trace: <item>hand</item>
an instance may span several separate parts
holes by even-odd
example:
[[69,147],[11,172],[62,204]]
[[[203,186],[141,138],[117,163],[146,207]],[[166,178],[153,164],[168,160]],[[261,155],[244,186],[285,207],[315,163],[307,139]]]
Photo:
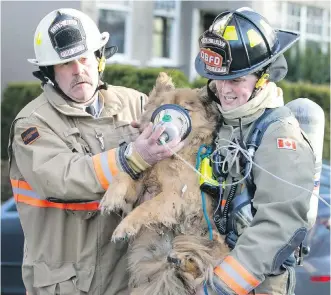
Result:
[[146,127],[147,129],[147,127],[149,123],[150,122],[146,122],[142,123],[138,121],[133,121],[129,124],[134,128],[140,129],[139,130],[139,131],[141,134]]
[[140,128],[141,124],[140,125],[139,121],[133,121],[129,124],[134,128]]
[[163,132],[164,132],[165,128],[159,125],[153,132],[153,124],[149,123],[147,126],[139,136],[133,143],[133,149],[140,154],[144,161],[148,163],[149,165],[153,165],[158,162],[171,156],[176,152],[177,152],[184,146],[184,142],[182,142],[180,137],[175,138],[171,141],[166,144],[166,146],[158,144],[158,139]]

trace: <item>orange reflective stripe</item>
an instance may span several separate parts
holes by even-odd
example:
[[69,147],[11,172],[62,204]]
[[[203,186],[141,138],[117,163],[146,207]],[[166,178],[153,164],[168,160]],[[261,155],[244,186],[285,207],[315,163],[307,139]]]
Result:
[[214,269],[214,272],[223,282],[237,294],[240,295],[246,295],[248,292],[249,291],[243,288],[226,272],[218,266]]
[[117,174],[118,173],[118,169],[116,159],[116,153],[117,149],[113,149],[96,155],[92,157],[97,177],[102,187],[106,190],[109,186],[109,185],[112,181],[113,176]]
[[[26,181],[14,180],[12,178],[11,182],[13,187],[14,195],[16,202],[23,203],[36,207],[51,208],[55,208],[65,210],[70,210],[85,211],[83,210],[91,211],[95,211],[99,209],[99,202],[95,201],[86,203],[56,203],[41,199],[32,189],[30,185]],[[17,194],[14,189],[18,190]],[[26,191],[24,195],[24,190]]]
[[97,177],[100,183],[103,188],[103,189],[107,190],[109,183],[104,174],[101,163],[101,154],[98,154],[92,157],[93,162]]
[[118,174],[118,170],[116,160],[116,150],[114,149],[109,151],[108,152],[108,162],[109,168],[113,176],[117,175]]
[[221,204],[221,205],[223,208],[226,204],[226,200],[222,199]]
[[65,210],[88,211],[94,211],[98,210],[99,206],[99,202],[94,202],[81,204],[77,203],[56,203],[45,200],[40,200],[30,197],[19,194],[20,195],[16,194],[14,197],[17,202],[24,203],[35,207],[50,208],[55,208]]
[[15,180],[11,179],[11,183],[12,187],[14,187],[28,190],[32,190],[31,186],[26,182],[25,181]]
[[260,282],[246,270],[236,259],[231,256],[227,256],[224,260],[224,262],[228,263],[241,277],[253,287],[259,286]]

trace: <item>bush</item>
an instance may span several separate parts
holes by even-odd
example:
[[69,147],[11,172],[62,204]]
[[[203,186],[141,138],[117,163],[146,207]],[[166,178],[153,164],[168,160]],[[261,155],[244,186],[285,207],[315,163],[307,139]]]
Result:
[[42,90],[39,83],[12,83],[4,90],[2,102],[1,107],[1,159],[8,159],[7,149],[10,127],[12,122],[21,109],[28,103],[33,99],[40,95]]
[[193,84],[191,84],[193,88],[201,88],[207,85],[208,79],[201,77],[198,78],[191,83]]
[[309,81],[314,84],[330,84],[330,43],[325,53],[321,49],[318,42],[307,42],[306,46],[304,50],[301,49],[299,43],[296,44],[285,53],[285,55],[288,65],[288,72],[286,78],[289,81],[295,82],[302,81]]
[[149,94],[155,84],[155,80],[160,72],[165,72],[172,77],[176,87],[189,87],[190,85],[184,73],[176,69],[152,68],[145,68],[141,69],[133,66],[119,65],[117,64],[108,66],[105,71],[103,80],[112,85],[123,86],[132,88],[140,91],[144,93]]
[[[135,89],[147,94],[152,90],[159,72],[163,71],[169,74],[177,87],[189,87],[190,85],[184,73],[176,69],[152,68],[144,68],[140,69],[132,66],[120,65],[108,65],[104,72],[103,80],[109,84],[120,86],[123,86]],[[29,102],[40,94],[42,90],[39,82],[32,82],[28,83],[12,83],[5,89],[3,94],[1,114],[2,115],[1,126],[1,159],[8,159],[7,149],[10,127],[12,122],[21,109]]]
[[[294,99],[302,97],[304,98],[308,98],[315,102],[322,107],[325,113],[325,122],[323,154],[323,159],[327,159],[330,160],[330,90],[329,86],[325,85],[318,85],[307,83],[298,82],[300,83],[294,83],[283,80],[276,84],[283,89],[284,101],[286,103]],[[206,85],[208,80],[205,78],[199,77],[192,83],[192,87],[196,88],[200,88]]]
[[[159,72],[164,71],[171,75],[176,86],[179,87],[185,87],[200,88],[206,85],[207,79],[203,78],[199,78],[190,85],[186,77],[181,71],[173,69],[155,68],[144,68],[140,69],[132,66],[120,65],[111,65],[106,67],[103,80],[110,84],[129,87],[133,88],[148,94],[153,87]],[[7,149],[10,125],[19,111],[30,101],[41,93],[40,83],[36,82],[34,83],[12,83],[4,90],[1,111],[2,115],[1,130],[1,159],[7,159]],[[328,86],[308,84],[306,83],[292,83],[285,81],[280,81],[279,85],[284,91],[285,103],[297,97],[306,97],[314,101],[320,105],[325,112],[326,118],[326,122],[324,148],[323,158],[330,159],[329,151],[330,145],[330,120],[329,116],[330,110],[330,90]]]

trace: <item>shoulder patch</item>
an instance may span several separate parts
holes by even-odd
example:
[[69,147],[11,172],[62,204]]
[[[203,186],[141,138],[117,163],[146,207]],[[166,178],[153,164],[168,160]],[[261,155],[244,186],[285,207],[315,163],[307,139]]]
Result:
[[22,139],[25,145],[31,144],[32,143],[37,139],[41,136],[40,135],[36,127],[30,127],[21,134]]
[[277,148],[282,149],[287,149],[296,151],[296,141],[292,139],[288,138],[277,138]]

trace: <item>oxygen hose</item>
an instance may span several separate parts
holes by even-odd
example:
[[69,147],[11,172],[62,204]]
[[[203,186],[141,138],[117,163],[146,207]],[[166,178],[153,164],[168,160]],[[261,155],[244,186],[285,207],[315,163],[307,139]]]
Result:
[[[222,214],[221,223],[222,224],[221,227],[222,232],[220,233],[224,235],[226,232],[227,223],[228,219],[228,213],[229,207],[235,195],[237,188],[238,184],[235,184],[231,186],[229,194]],[[235,178],[232,178],[232,182],[234,179]]]

